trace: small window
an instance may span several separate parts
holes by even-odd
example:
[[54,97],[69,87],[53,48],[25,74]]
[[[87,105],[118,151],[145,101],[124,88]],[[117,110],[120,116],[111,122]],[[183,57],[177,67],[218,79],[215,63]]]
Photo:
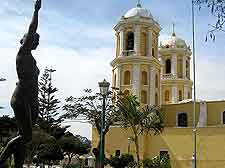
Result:
[[190,78],[189,70],[190,66],[189,68],[189,63],[190,62],[186,61],[186,76],[189,80]]
[[179,113],[177,117],[177,126],[180,127],[187,127],[188,125],[188,117],[186,113]]
[[130,83],[130,71],[125,71],[124,74],[124,85],[129,85]]
[[171,101],[170,100],[170,95],[168,90],[166,90],[165,93],[165,102]]
[[155,105],[156,105],[160,104],[158,102],[158,94],[156,92],[155,97]]
[[141,103],[146,104],[147,104],[147,92],[143,90],[142,92],[141,90]]
[[223,124],[225,124],[225,110],[222,115],[223,118],[222,119]]
[[132,32],[127,32],[126,45],[126,50],[134,50],[134,33]]
[[180,101],[184,100],[182,98],[182,92],[183,91],[179,90],[179,101]]
[[115,152],[115,156],[118,156],[119,158],[120,154],[120,150],[116,150]]
[[158,75],[156,73],[155,80],[155,87],[158,88],[159,87],[158,84],[159,83],[158,80]]
[[152,56],[155,57],[155,50],[156,49],[152,48]]
[[129,90],[125,90],[124,93],[125,96],[129,96],[130,93]]
[[168,59],[166,61],[166,74],[170,74],[171,72],[171,61],[172,60]]
[[168,151],[160,151],[160,155],[159,153],[160,157],[160,160],[163,158],[168,156]]
[[147,72],[146,71],[142,71],[142,83],[143,85],[147,85],[148,83],[147,76]]

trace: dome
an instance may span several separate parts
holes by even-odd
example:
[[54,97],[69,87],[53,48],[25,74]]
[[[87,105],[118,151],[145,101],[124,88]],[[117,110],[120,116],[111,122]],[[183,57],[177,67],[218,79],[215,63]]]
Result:
[[162,42],[162,46],[168,48],[172,47],[181,48],[186,48],[187,46],[186,42],[184,42],[186,41],[176,36],[174,32],[171,37],[163,41]]
[[152,18],[153,18],[151,13],[148,9],[142,8],[143,7],[139,4],[136,4],[138,5],[134,8],[133,8],[126,12],[127,13],[123,16],[126,18],[137,16]]

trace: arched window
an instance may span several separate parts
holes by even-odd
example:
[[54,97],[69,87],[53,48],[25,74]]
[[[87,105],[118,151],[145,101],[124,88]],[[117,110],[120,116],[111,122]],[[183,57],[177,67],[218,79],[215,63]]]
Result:
[[155,50],[156,49],[152,48],[152,56],[155,57]]
[[158,88],[159,87],[158,84],[159,83],[158,80],[158,75],[156,73],[155,80],[155,87]]
[[114,87],[116,87],[116,82],[117,78],[116,77],[116,73],[114,76]]
[[155,97],[155,105],[159,105],[158,100],[158,94],[156,92]]
[[147,85],[148,83],[147,76],[147,72],[146,71],[142,71],[142,83],[143,85]]
[[182,59],[178,59],[178,78],[182,78],[183,74],[183,60]]
[[168,90],[166,90],[165,93],[165,102],[170,101],[170,95]]
[[125,96],[129,96],[130,93],[129,90],[125,90],[124,93]]
[[125,71],[124,74],[124,85],[129,85],[130,83],[130,71]]
[[146,55],[147,49],[147,36],[145,32],[142,32],[141,35],[141,47],[140,51],[141,49],[141,54],[142,56],[146,56],[147,54]]
[[186,61],[186,76],[189,80],[190,77],[189,70],[189,63],[190,62]]
[[182,96],[182,92],[183,91],[179,90],[179,101],[182,101],[183,100]]
[[126,39],[126,50],[134,50],[134,33],[132,32],[127,32]]
[[186,113],[178,113],[177,118],[177,126],[180,127],[187,127],[188,125],[188,117]]
[[166,61],[166,74],[170,74],[171,72],[171,61],[172,60],[168,59]]
[[143,90],[142,92],[141,90],[141,103],[146,104],[147,104],[147,92]]

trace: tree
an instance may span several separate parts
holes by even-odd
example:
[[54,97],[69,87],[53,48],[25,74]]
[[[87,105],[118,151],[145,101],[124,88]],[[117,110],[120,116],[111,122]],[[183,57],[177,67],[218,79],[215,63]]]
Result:
[[215,32],[220,31],[224,31],[223,29],[225,22],[225,0],[193,0],[194,3],[199,6],[199,9],[201,9],[201,7],[205,5],[209,8],[212,15],[215,16],[216,20],[215,24],[214,25],[210,25],[211,27],[211,28],[208,32],[206,36],[206,42],[208,37],[208,35],[211,39],[215,40]]
[[58,90],[57,88],[52,85],[52,73],[56,70],[48,69],[50,68],[45,68],[44,72],[40,80],[39,85],[39,101],[40,111],[39,115],[40,119],[38,122],[40,126],[41,127],[46,130],[47,130],[48,133],[50,133],[52,128],[57,127],[58,127],[62,120],[60,119],[56,119],[59,113],[58,114],[58,109],[61,108],[57,105],[61,102],[56,98],[55,99],[55,94]]
[[64,158],[61,149],[56,140],[53,136],[49,136],[46,142],[40,145],[40,146],[37,153],[37,157],[35,158],[35,162],[43,163],[49,165],[53,164],[52,163],[52,162],[62,160]]
[[133,155],[127,154],[122,154],[120,157],[118,156],[111,157],[109,161],[110,166],[112,166],[114,168],[121,168],[132,167],[129,165],[133,165],[135,162],[134,163],[134,159]]
[[145,108],[141,109],[140,103],[137,101],[137,97],[134,95],[118,95],[118,99],[116,104],[118,108],[117,115],[118,113],[118,118],[121,125],[125,128],[129,128],[131,129],[134,136],[133,139],[135,143],[136,154],[138,167],[140,167],[139,145],[138,135],[143,135],[144,133],[149,134],[153,134],[155,135],[161,133],[163,129],[163,123],[162,118],[160,114],[160,109],[156,106],[146,106]]
[[161,158],[161,160],[159,156],[156,156],[150,159],[148,158],[143,160],[143,168],[171,168],[170,160],[169,155],[165,155]]
[[4,116],[0,117],[0,143],[4,143],[3,144],[7,143],[8,139],[16,134],[17,130],[17,127],[15,118],[10,118],[10,117],[6,115],[2,115]]
[[66,156],[68,157],[68,161],[67,165],[69,165],[70,164],[73,157],[78,154],[79,155],[88,154],[91,148],[91,142],[86,138],[79,136],[74,136],[72,133],[68,132],[58,140],[59,145],[61,148],[63,152],[64,156]]
[[[72,97],[72,96],[66,99],[66,104],[62,108],[66,111],[65,115],[61,116],[64,118],[73,119],[81,118],[79,119],[85,120],[96,126],[99,137],[100,137],[101,129],[101,122],[102,102],[102,96],[98,93],[93,94],[91,89],[87,89],[83,91],[86,93],[82,96],[77,98]],[[113,107],[113,99],[112,94],[110,91],[106,99],[106,117],[105,128],[103,134],[103,136],[105,136],[109,130],[109,127],[117,120],[114,108]],[[98,166],[99,156],[99,152],[100,142],[99,140],[98,145],[94,150],[93,153],[94,153],[97,161],[96,165]]]

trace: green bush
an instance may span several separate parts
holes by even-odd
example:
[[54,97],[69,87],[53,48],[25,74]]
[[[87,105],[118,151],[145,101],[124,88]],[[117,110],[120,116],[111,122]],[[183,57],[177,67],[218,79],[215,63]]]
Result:
[[156,156],[151,159],[147,158],[148,159],[143,160],[143,167],[146,168],[171,168],[170,159],[168,155],[165,155],[160,161],[160,157],[158,156]]
[[63,166],[63,168],[81,168],[81,165],[78,163],[74,164],[72,164]]
[[116,156],[111,158],[109,161],[110,166],[112,166],[114,168],[123,168],[127,167],[131,168],[135,167],[136,163],[135,163],[133,155],[127,154],[122,154],[120,157]]

